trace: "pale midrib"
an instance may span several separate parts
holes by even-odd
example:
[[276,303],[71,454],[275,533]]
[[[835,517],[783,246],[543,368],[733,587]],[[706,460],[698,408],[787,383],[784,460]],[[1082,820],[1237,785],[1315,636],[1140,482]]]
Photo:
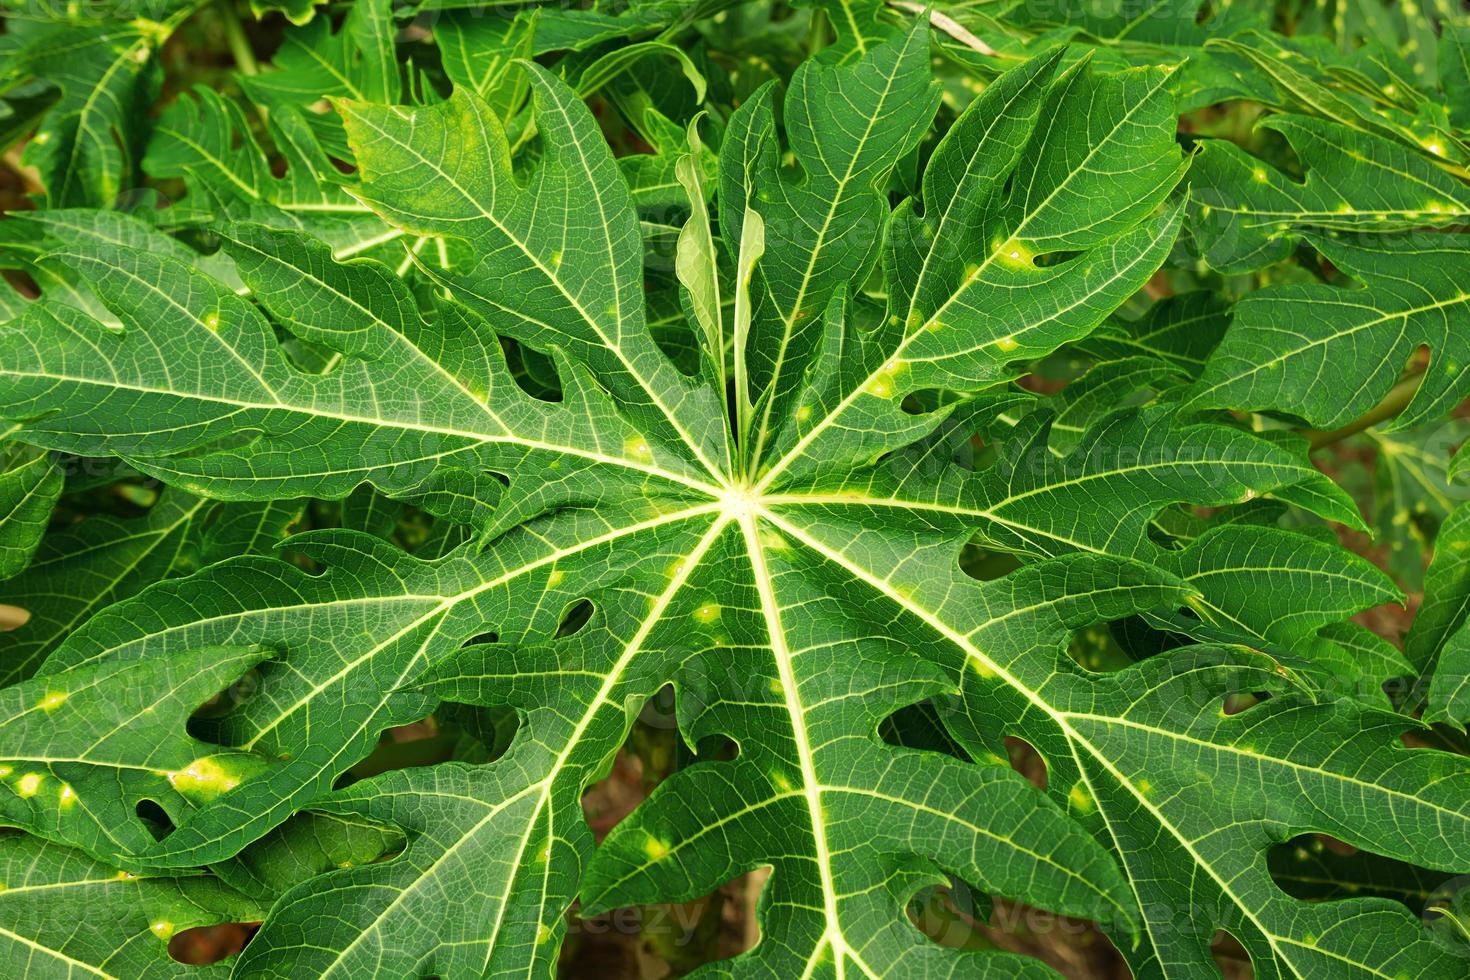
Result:
[[[726,481],[725,475],[706,455],[698,443],[654,389],[651,382],[636,370],[621,347],[612,343],[600,324],[529,247],[450,175],[409,144],[395,138],[384,129],[359,116],[360,122],[416,158],[433,172],[437,173],[506,238],[557,290],[583,321],[588,324],[611,353],[623,364],[624,368],[645,392],[661,414],[694,454],[710,475],[723,485]],[[412,127],[413,121],[409,115],[394,106],[393,111]],[[600,195],[595,195],[600,215],[604,213]],[[576,148],[580,158],[585,162],[579,143]],[[609,238],[608,247],[611,259],[612,242]],[[621,305],[621,296],[616,296],[616,302]],[[617,316],[621,318],[621,308],[619,304]]]
[[[805,714],[792,663],[792,654],[787,646],[780,611],[753,514],[746,513],[738,519],[746,545],[753,579],[759,598],[792,729],[792,734],[803,779],[803,792],[812,828],[815,857],[823,894],[823,912],[826,923],[823,940],[832,946],[838,980],[844,975],[844,957],[851,958],[868,977],[877,976],[847,942],[841,928],[840,915],[837,905],[837,891],[831,869],[831,855],[826,836],[825,817],[821,800],[822,784],[817,775]],[[809,973],[823,943],[818,943],[807,966]]]
[[[866,118],[864,131],[853,153],[848,157],[846,169],[836,183],[836,188],[808,257],[799,288],[789,310],[782,315],[783,332],[771,374],[771,380],[756,437],[749,456],[753,471],[758,465],[760,457],[769,434],[769,424],[796,320],[804,308],[806,295],[814,274],[817,261],[825,246],[827,235],[833,220],[845,199],[846,191],[859,158],[871,137],[874,126],[884,110],[898,76],[896,71],[886,77],[882,95],[878,101],[879,109]],[[848,4],[843,3],[850,20],[852,15]],[[854,37],[861,38],[853,23]]]
[[[546,776],[524,788],[490,810],[420,873],[412,886],[401,889],[398,895],[323,969],[322,975],[327,976],[337,969],[348,955],[368,935],[377,931],[383,922],[421,882],[425,881],[500,812],[514,802],[532,793],[540,794],[536,806],[526,823],[526,829],[519,842],[515,867],[519,869],[534,826],[548,800],[553,783],[574,752],[583,736],[642,647],[644,642],[665,613],[673,598],[686,582],[706,552],[726,526],[727,519],[713,520],[710,528],[671,578],[668,586],[655,601],[652,609],[605,677],[603,683],[583,714]],[[487,961],[503,920],[509,893],[516,879],[515,874],[509,874],[502,892],[500,908],[490,935],[485,939]]]
[[[45,372],[6,371],[5,376],[34,379],[207,402],[253,411],[284,411],[310,417],[466,439],[475,444],[504,443],[528,449],[579,457],[595,462],[632,469],[717,496],[720,490],[711,484],[634,460],[597,453],[577,447],[547,443],[509,433],[491,434],[446,426],[417,424],[409,421],[361,416],[341,411],[326,411],[316,407],[304,407],[281,402],[246,401],[198,392],[181,392],[163,388]],[[397,461],[389,460],[385,466]]]
[[[876,377],[897,361],[912,342],[926,334],[927,330],[1003,253],[1005,241],[990,250],[981,263],[965,277],[953,293],[922,325],[908,333],[886,359],[864,379],[856,384],[844,398],[800,439],[762,478],[756,490],[764,490],[796,459],[800,456],[815,438],[831,426],[868,387]],[[1092,147],[1080,163],[1040,202],[1028,211],[1006,241],[1017,241],[1031,222],[1071,181],[1121,128],[1132,119],[1136,111],[1148,102],[1146,97],[1134,104],[1115,124],[1109,132]]]
[[[834,550],[769,511],[763,511],[762,516],[822,557],[845,570],[924,622],[1021,695],[1052,721],[1071,743],[1085,748],[1180,844],[1232,902],[1275,949],[1278,937],[1265,927],[1254,912],[1195,848],[1193,842],[1158,810],[1147,798],[1102,752],[1071,725],[1072,714],[1060,711],[983,652],[965,635],[952,628],[936,614],[842,553]],[[1297,976],[1301,976],[1283,955],[1283,959]]]

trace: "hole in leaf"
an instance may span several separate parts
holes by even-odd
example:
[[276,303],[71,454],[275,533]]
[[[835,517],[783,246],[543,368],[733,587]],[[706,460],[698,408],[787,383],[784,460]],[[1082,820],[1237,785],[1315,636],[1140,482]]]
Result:
[[1063,250],[1036,255],[1032,263],[1040,268],[1059,266],[1078,257],[1082,252],[1078,250]]
[[240,952],[255,934],[261,923],[229,923],[185,929],[172,936],[168,943],[168,955],[177,962],[192,965],[208,965],[220,962]]
[[1224,980],[1252,980],[1254,972],[1248,952],[1235,936],[1225,930],[1221,929],[1215,932],[1211,942],[1211,954]]
[[1231,716],[1241,714],[1271,698],[1269,692],[1233,692],[1223,696],[1221,710],[1224,715]]
[[1133,616],[1108,624],[1108,630],[1112,641],[1124,655],[1135,661],[1158,655],[1189,644],[1189,638],[1178,633],[1158,629],[1139,616]]
[[[1133,648],[1120,643],[1115,631],[1130,621],[1089,626],[1073,633],[1068,646],[1069,654],[1075,662],[1085,669],[1097,673],[1108,673],[1126,668],[1139,659],[1132,653]],[[1140,618],[1135,621],[1147,629]]]
[[25,625],[32,618],[29,610],[17,606],[0,603],[0,632],[15,630]]
[[593,918],[582,919],[575,909],[568,914],[568,948],[577,948],[578,975],[587,971],[587,964],[597,964],[595,972],[607,976],[683,976],[705,965],[737,956],[755,946],[760,939],[755,905],[769,873],[767,869],[758,869],[726,883],[709,895],[685,903],[616,908]]
[[231,746],[230,735],[226,730],[231,717],[256,696],[263,686],[261,666],[254,666],[245,671],[234,683],[208,699],[193,712],[186,723],[186,730],[191,737],[223,746]]
[[152,799],[141,799],[135,806],[135,813],[153,838],[157,841],[163,841],[175,828],[174,823],[162,806]]
[[880,736],[889,744],[917,750],[935,752],[968,761],[970,757],[959,744],[953,740],[942,724],[938,707],[931,702],[925,701],[901,709],[884,720],[879,727]]
[[33,300],[39,297],[41,292],[39,287],[31,276],[24,270],[6,269],[0,271],[0,277],[27,300]]
[[1307,834],[1273,847],[1268,854],[1268,869],[1277,886],[1292,897],[1307,901],[1325,901],[1363,897],[1385,898],[1402,904],[1417,915],[1427,909],[1440,886],[1455,877],[1448,873],[1426,869],[1356,848],[1325,835]]
[[907,909],[910,920],[920,932],[933,941],[952,948],[966,948],[974,943],[977,936],[982,935],[993,912],[993,902],[990,896],[971,888],[952,876],[948,885],[928,886],[921,889],[909,900]]
[[1046,762],[1036,749],[1027,741],[1018,737],[1008,735],[1003,738],[1010,766],[1041,791],[1047,788],[1048,776]]
[[589,600],[581,599],[569,606],[563,613],[555,635],[559,638],[573,636],[587,626],[594,614],[594,605]]
[[909,904],[910,918],[922,933],[940,945],[961,949],[992,948],[1017,953],[1040,960],[1068,977],[1112,977],[1129,975],[1121,955],[1093,921],[1066,917],[999,896],[986,895],[951,877],[949,885],[922,889]]
[[[442,703],[434,714],[442,730],[457,732],[461,740],[455,756],[466,761],[491,762],[499,758],[509,747],[520,726],[520,716],[516,710],[508,706],[478,706]],[[464,744],[464,740],[469,740],[474,746]]]
[[562,384],[550,357],[507,338],[502,338],[502,345],[509,368],[518,387],[529,396],[542,401],[557,402],[562,401]]
[[991,581],[1002,578],[1019,567],[1021,562],[1015,555],[1004,552],[991,551],[970,543],[961,551],[959,563],[962,571],[972,578],[982,581]]
[[339,789],[365,778],[392,770],[429,766],[460,757],[459,747],[460,733],[456,730],[444,730],[435,716],[431,715],[416,722],[391,728],[381,734],[377,745],[370,754],[341,775],[334,783],[334,789]]

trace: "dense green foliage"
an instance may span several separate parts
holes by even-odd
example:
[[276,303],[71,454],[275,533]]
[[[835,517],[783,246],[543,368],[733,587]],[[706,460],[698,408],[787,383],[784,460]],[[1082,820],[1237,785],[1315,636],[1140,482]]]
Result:
[[[754,947],[702,969],[739,977],[1049,976],[1051,967],[982,936],[926,935],[912,908],[936,895],[982,922],[1000,899],[1095,922],[1139,978],[1214,976],[1223,932],[1262,977],[1465,977],[1470,915],[1453,886],[1470,868],[1470,508],[1456,506],[1470,462],[1457,410],[1470,389],[1470,21],[1451,2],[1219,3],[726,4],[663,0],[567,7],[277,3],[88,8],[9,0],[0,49],[0,131],[33,200],[0,223],[0,751],[0,897],[0,950],[30,976],[443,977],[550,976],[574,914],[697,898],[764,867]],[[671,688],[679,746],[649,796],[597,843],[582,808],[656,695]],[[264,921],[240,954],[208,967],[171,959],[168,940],[193,926]],[[1351,619],[1420,591],[1425,599],[1400,646]],[[384,735],[430,718],[433,753],[411,758]],[[1374,472],[1346,472],[1324,448],[1360,447]],[[1045,779],[1007,763],[1019,739],[1039,756]]]

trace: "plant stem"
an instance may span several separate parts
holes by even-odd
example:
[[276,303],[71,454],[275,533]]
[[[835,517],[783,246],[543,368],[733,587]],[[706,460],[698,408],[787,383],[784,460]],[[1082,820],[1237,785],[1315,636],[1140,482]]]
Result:
[[1338,429],[1326,431],[1312,430],[1306,432],[1312,451],[1331,445],[1396,416],[1409,404],[1420,385],[1425,368],[1420,367],[1413,370],[1396,384],[1378,405],[1358,419]]
[[233,0],[216,0],[215,7],[220,19],[228,46],[238,69],[243,75],[259,75],[259,65],[236,11]]

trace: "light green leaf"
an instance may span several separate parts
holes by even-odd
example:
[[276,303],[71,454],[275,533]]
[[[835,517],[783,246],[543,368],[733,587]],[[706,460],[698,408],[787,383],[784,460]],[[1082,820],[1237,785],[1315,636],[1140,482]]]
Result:
[[[268,653],[261,648],[204,647],[186,654],[135,661],[116,661],[69,671],[64,678],[43,675],[7,688],[0,695],[0,764],[7,791],[0,794],[5,822],[49,839],[77,846],[94,855],[134,856],[154,845],[151,829],[128,801],[152,800],[172,820],[181,820],[190,807],[219,797],[262,769],[264,761],[189,737],[184,726],[194,709],[231,685]],[[122,862],[139,871],[136,860]]]
[[26,147],[24,161],[38,169],[50,207],[112,207],[137,178],[136,167],[146,137],[149,111],[158,95],[161,79],[154,52],[196,5],[190,2],[165,13],[161,22],[139,17],[131,20],[51,21],[54,12],[41,9],[6,20],[15,40],[5,53],[5,64],[0,70],[0,88],[8,88],[38,77],[56,86],[61,94]]
[[757,459],[791,410],[790,400],[817,346],[822,311],[834,295],[860,284],[875,263],[888,210],[882,192],[892,169],[915,145],[931,121],[939,95],[926,70],[929,48],[928,26],[920,24],[864,49],[837,46],[798,69],[782,102],[786,141],[796,165],[783,167],[776,129],[773,85],[764,86],[732,116],[721,149],[720,217],[725,242],[743,242],[743,216],[754,210],[768,230],[767,247],[752,283],[752,326],[744,355],[750,365],[744,385],[758,408],[751,431],[742,430],[743,450],[751,461]]
[[1463,504],[1453,510],[1440,528],[1434,544],[1433,558],[1425,575],[1424,598],[1405,642],[1405,655],[1428,681],[1426,720],[1470,725],[1470,654],[1467,650],[1467,618],[1470,614],[1470,506]]

